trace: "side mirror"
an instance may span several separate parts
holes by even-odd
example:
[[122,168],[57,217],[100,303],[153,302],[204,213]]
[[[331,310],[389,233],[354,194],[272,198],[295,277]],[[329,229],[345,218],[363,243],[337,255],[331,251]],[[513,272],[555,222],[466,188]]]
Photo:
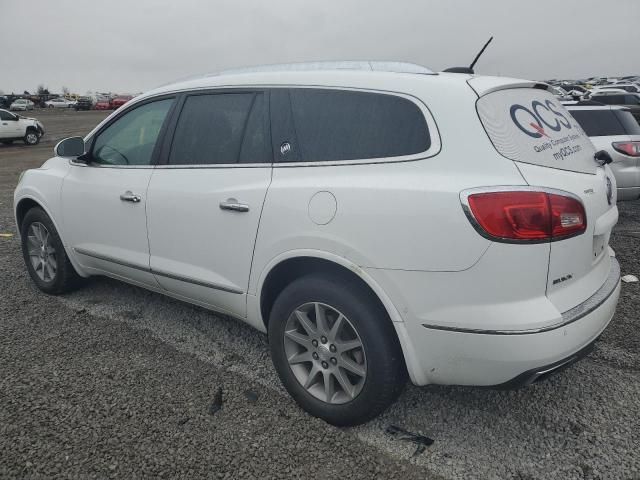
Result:
[[594,158],[597,163],[603,166],[612,163],[613,160],[608,152],[604,150],[599,150],[594,154]]
[[85,152],[85,145],[83,137],[70,137],[61,141],[55,146],[54,151],[55,155],[62,157],[69,157],[76,158],[82,156]]

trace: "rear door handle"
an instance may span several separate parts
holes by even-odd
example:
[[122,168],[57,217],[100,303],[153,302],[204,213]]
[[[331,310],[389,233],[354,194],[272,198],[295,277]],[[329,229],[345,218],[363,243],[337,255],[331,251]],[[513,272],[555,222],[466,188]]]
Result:
[[135,194],[130,191],[126,191],[126,192],[120,195],[120,200],[134,203],[138,203],[141,202],[141,198],[139,195]]
[[235,198],[230,198],[225,201],[220,202],[219,207],[223,210],[228,210],[238,212],[249,212],[249,205],[238,202]]

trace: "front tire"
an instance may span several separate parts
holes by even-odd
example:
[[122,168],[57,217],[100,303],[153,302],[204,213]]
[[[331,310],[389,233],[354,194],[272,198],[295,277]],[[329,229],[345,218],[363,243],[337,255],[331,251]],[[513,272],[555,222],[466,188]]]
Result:
[[47,214],[40,208],[35,207],[28,211],[22,222],[21,227],[22,253],[28,271],[33,281],[39,289],[48,294],[61,294],[75,289],[81,284],[81,278],[74,269],[67,256],[62,242],[53,223]]
[[355,280],[344,280],[337,276],[321,275],[309,275],[296,280],[285,288],[274,303],[268,325],[270,349],[273,363],[284,386],[301,407],[312,415],[338,426],[349,426],[364,423],[383,412],[398,396],[406,382],[406,370],[398,340],[390,319],[373,294]]
[[39,143],[40,138],[38,134],[35,130],[29,129],[26,133],[24,139],[24,143],[31,146],[36,145]]

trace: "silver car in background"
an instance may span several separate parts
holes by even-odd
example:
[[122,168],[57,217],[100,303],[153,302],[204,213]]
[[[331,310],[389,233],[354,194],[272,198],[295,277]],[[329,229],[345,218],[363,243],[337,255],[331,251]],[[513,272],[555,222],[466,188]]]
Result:
[[31,100],[25,99],[19,98],[21,99],[16,99],[12,104],[11,102],[10,109],[12,111],[22,111],[33,110],[34,108],[34,104]]
[[608,151],[613,161],[610,165],[616,179],[618,201],[640,199],[640,126],[628,108],[621,106],[599,105],[583,105],[579,103],[574,105],[567,105],[566,107],[588,136],[597,149]]

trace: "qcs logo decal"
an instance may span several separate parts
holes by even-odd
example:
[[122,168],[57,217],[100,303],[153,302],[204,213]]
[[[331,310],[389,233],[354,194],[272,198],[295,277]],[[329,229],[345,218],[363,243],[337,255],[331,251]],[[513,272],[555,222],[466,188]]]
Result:
[[537,139],[544,136],[550,138],[545,129],[546,128],[558,133],[563,127],[571,130],[572,127],[566,116],[557,110],[557,106],[550,100],[543,102],[536,100],[531,103],[531,109],[519,104],[512,105],[510,109],[510,114],[513,122],[522,132],[531,137]]

